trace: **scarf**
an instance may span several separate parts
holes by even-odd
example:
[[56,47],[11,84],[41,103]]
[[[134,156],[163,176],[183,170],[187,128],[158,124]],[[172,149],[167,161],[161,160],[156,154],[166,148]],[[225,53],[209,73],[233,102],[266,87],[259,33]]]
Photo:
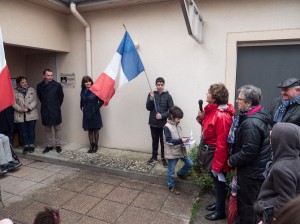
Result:
[[299,96],[292,98],[294,99],[288,100],[290,101],[284,100],[282,98],[281,103],[282,103],[278,108],[275,113],[273,120],[274,121],[277,123],[282,121],[283,118],[285,114],[288,107],[293,104],[298,102],[300,99],[300,94]]
[[232,124],[228,135],[227,142],[231,144],[231,147],[229,147],[230,155],[232,154],[232,147],[235,142],[235,137],[236,131],[239,126],[239,122],[240,116],[244,116],[246,115],[255,113],[261,109],[263,107],[260,105],[256,105],[258,106],[253,106],[246,109],[240,110],[240,115],[235,118]]
[[22,88],[18,86],[17,88],[16,88],[18,92],[19,92],[25,96],[26,96],[27,92],[29,87],[25,88]]

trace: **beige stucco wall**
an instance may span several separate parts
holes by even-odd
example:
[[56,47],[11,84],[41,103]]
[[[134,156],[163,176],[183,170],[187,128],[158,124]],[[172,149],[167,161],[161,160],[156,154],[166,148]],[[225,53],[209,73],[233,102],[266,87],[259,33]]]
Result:
[[3,35],[3,39],[6,44],[10,44],[45,49],[68,52],[70,50],[69,45],[69,35],[66,16],[33,4],[22,0],[0,0],[0,24]]
[[9,46],[5,46],[5,50],[6,54],[5,53],[6,61],[7,61],[11,77],[12,78],[17,78],[19,74],[20,75],[24,75],[25,74],[26,66],[26,59],[22,49],[17,47]]
[[[200,128],[195,119],[198,108],[197,102],[200,98],[206,100],[205,94],[210,84],[218,82],[224,82],[228,85],[231,96],[231,103],[233,103],[234,93],[236,54],[236,45],[238,41],[268,41],[267,36],[277,40],[296,38],[300,25],[300,1],[264,0],[206,0],[196,1],[204,21],[204,41],[201,45],[195,42],[187,33],[179,2],[173,1],[132,7],[120,8],[82,14],[91,26],[92,34],[92,69],[94,81],[110,61],[120,42],[124,32],[123,24],[125,24],[133,40],[140,44],[139,51],[153,89],[156,77],[163,76],[166,80],[166,87],[173,97],[175,104],[181,107],[184,112],[184,117],[181,123],[184,135],[188,136],[192,128],[195,137],[198,141],[200,134]],[[104,127],[100,130],[100,146],[151,152],[151,140],[148,122],[148,113],[145,108],[146,96],[150,90],[145,75],[141,75],[118,90],[108,106],[101,109]],[[71,15],[64,21],[67,25],[70,53],[57,55],[57,65],[58,73],[76,73],[76,88],[64,88],[65,98],[63,105],[63,137],[66,142],[88,143],[87,133],[82,130],[81,125],[82,114],[79,108],[79,99],[81,78],[86,72],[85,49],[85,31],[82,25]],[[288,34],[291,30],[295,31],[293,35]],[[243,34],[240,40],[238,34]],[[274,35],[265,35],[272,32]],[[286,33],[280,37],[280,33]]]

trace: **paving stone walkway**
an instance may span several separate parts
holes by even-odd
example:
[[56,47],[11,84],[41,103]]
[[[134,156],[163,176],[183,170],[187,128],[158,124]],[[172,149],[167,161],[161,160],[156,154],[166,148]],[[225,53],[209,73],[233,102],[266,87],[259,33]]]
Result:
[[[58,153],[54,150],[46,154],[42,154],[44,147],[37,146],[35,152],[23,156],[21,147],[14,147],[23,165],[19,170],[7,174],[0,178],[1,193],[5,208],[0,206],[0,219],[6,217],[10,218],[16,223],[25,224],[33,223],[34,216],[46,206],[50,206],[59,209],[64,223],[84,223],[103,224],[107,223],[130,224],[182,224],[225,224],[228,220],[222,220],[214,222],[208,221],[204,217],[207,212],[204,206],[213,202],[214,196],[210,194],[200,196],[200,207],[193,223],[190,222],[190,215],[193,204],[200,189],[198,185],[189,180],[185,181],[175,178],[176,187],[180,189],[181,195],[177,196],[170,194],[166,186],[166,173],[167,169],[163,167],[160,161],[154,165],[148,165],[147,162],[152,155],[148,153],[138,152],[100,147],[96,154],[87,154],[88,149],[86,145],[66,143],[62,146],[62,153]],[[175,168],[179,169],[182,164],[180,164]]]
[[171,194],[165,186],[142,181],[138,181],[118,176],[109,175],[105,173],[96,172],[54,164],[47,162],[41,162],[26,158],[20,158],[23,165],[19,170],[7,174],[0,179],[2,198],[5,208],[0,207],[0,218],[8,218],[12,219],[14,223],[26,224],[33,223],[34,218],[38,211],[42,210],[44,206],[59,207],[63,223],[77,223],[81,224],[85,223],[102,224],[108,223],[121,224],[137,224],[146,223],[156,224],[161,223],[165,224],[172,223],[185,224],[189,223],[190,212],[195,194],[195,192],[184,192],[183,190],[179,196]]

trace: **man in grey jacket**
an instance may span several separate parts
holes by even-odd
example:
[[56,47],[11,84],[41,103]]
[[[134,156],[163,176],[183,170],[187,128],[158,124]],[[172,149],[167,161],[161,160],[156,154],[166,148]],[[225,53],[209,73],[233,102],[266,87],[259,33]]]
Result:
[[167,167],[168,165],[164,155],[163,131],[163,128],[167,121],[169,114],[169,109],[174,105],[173,100],[170,94],[164,89],[165,81],[162,77],[156,78],[156,91],[149,93],[147,98],[146,107],[149,112],[150,110],[149,117],[149,123],[151,132],[152,140],[152,156],[148,162],[149,166],[157,163],[158,150],[159,142],[160,140],[161,150],[161,158],[163,166]]

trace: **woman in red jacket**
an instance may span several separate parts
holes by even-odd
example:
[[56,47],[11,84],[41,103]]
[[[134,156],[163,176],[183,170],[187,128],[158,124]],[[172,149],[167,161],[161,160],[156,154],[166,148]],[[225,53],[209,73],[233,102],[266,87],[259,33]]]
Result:
[[202,125],[202,130],[201,149],[206,148],[214,149],[211,168],[209,166],[209,172],[211,172],[213,176],[213,180],[216,192],[216,202],[205,207],[207,211],[214,211],[204,217],[212,221],[226,218],[225,208],[226,190],[226,175],[230,168],[227,164],[228,155],[227,138],[232,122],[232,118],[235,112],[233,105],[228,103],[228,98],[229,94],[227,89],[224,84],[219,83],[217,84],[212,84],[208,89],[206,102],[209,103],[204,107],[204,112],[199,110],[197,118],[198,123]]

